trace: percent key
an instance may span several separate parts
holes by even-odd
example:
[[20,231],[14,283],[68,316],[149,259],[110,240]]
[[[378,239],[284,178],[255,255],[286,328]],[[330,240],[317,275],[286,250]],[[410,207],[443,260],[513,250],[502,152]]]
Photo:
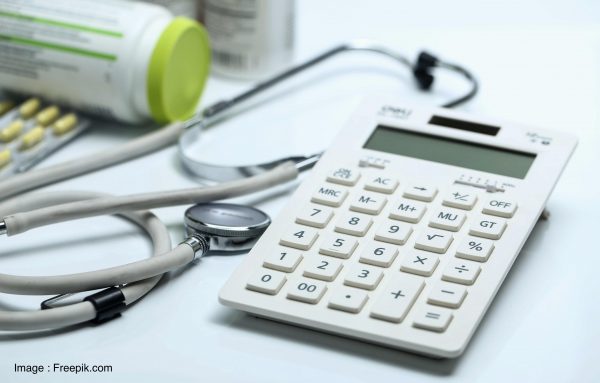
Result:
[[476,261],[481,262],[487,261],[494,248],[494,241],[478,238],[468,237],[462,243],[457,250],[457,257]]

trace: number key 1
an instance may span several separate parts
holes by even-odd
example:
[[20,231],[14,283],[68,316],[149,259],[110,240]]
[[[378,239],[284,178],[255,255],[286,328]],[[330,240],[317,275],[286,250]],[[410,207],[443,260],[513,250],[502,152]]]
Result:
[[280,247],[278,251],[275,251],[266,257],[263,263],[263,266],[268,268],[285,272],[293,272],[302,259],[302,255],[300,251],[293,250],[288,248]]

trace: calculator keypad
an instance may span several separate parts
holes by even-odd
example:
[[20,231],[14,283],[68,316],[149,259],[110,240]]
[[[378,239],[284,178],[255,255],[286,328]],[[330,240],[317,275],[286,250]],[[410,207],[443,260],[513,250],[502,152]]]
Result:
[[444,332],[449,327],[455,314],[469,298],[469,289],[476,288],[479,275],[485,272],[485,264],[492,255],[497,241],[501,238],[517,208],[516,201],[500,198],[482,198],[483,191],[455,184],[449,186],[404,182],[382,171],[364,177],[357,168],[341,167],[332,170],[304,206],[298,209],[294,223],[282,231],[278,248],[264,257],[263,268],[247,282],[247,289],[265,294],[274,295],[285,289],[285,298],[355,315],[366,315],[371,319],[401,324],[411,312],[409,326],[421,330]]

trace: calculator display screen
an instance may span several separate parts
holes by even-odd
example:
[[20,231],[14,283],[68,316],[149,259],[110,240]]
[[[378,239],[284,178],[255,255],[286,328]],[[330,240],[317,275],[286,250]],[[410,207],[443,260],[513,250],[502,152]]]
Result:
[[363,148],[442,163],[522,179],[524,179],[536,156],[535,154],[523,152],[448,138],[402,130],[385,126],[379,124],[365,144]]

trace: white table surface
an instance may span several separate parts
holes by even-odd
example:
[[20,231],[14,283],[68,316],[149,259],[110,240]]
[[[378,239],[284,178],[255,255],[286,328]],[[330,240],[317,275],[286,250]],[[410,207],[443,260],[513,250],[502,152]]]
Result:
[[[597,169],[600,164],[600,3],[591,0],[474,2],[462,1],[338,1],[298,0],[297,57],[301,60],[335,44],[356,37],[374,38],[414,57],[421,47],[471,68],[482,82],[480,95],[461,110],[576,134],[580,144],[547,204],[552,217],[538,224],[463,356],[454,360],[436,360],[256,318],[224,307],[217,302],[217,292],[244,256],[204,258],[200,263],[177,273],[120,318],[101,326],[23,334],[0,332],[0,381],[95,381],[312,382],[317,381],[476,382],[587,382],[600,381],[600,365],[597,352],[600,341],[600,310],[598,306],[600,257],[597,250],[600,186]],[[437,103],[463,88],[463,82],[442,76],[432,96],[416,91],[407,72],[382,59],[353,54],[338,59],[275,91],[268,104],[211,132],[221,144],[203,153],[215,159],[226,153],[228,161],[246,162],[284,153],[325,148],[363,94],[380,90],[397,93],[398,98],[425,104]],[[13,238],[1,238],[0,269],[7,273],[39,275],[72,272],[114,265],[148,256],[150,246],[138,230],[114,218],[103,217],[44,228]],[[174,147],[135,161],[49,187],[53,190],[94,190],[122,194],[189,187],[196,184],[181,170]],[[40,166],[55,163],[116,145],[143,133],[142,128],[108,127],[90,133]],[[33,375],[14,372],[14,364],[108,364],[113,366],[113,373],[83,375],[48,373]],[[202,105],[247,88],[250,84],[211,77]],[[181,241],[183,206],[155,211],[171,228],[174,242]],[[238,200],[253,203],[274,216],[286,202],[286,194],[282,191],[269,199],[253,196]],[[40,297],[17,297],[0,294],[1,309],[35,308]],[[240,144],[253,137],[253,146]]]

